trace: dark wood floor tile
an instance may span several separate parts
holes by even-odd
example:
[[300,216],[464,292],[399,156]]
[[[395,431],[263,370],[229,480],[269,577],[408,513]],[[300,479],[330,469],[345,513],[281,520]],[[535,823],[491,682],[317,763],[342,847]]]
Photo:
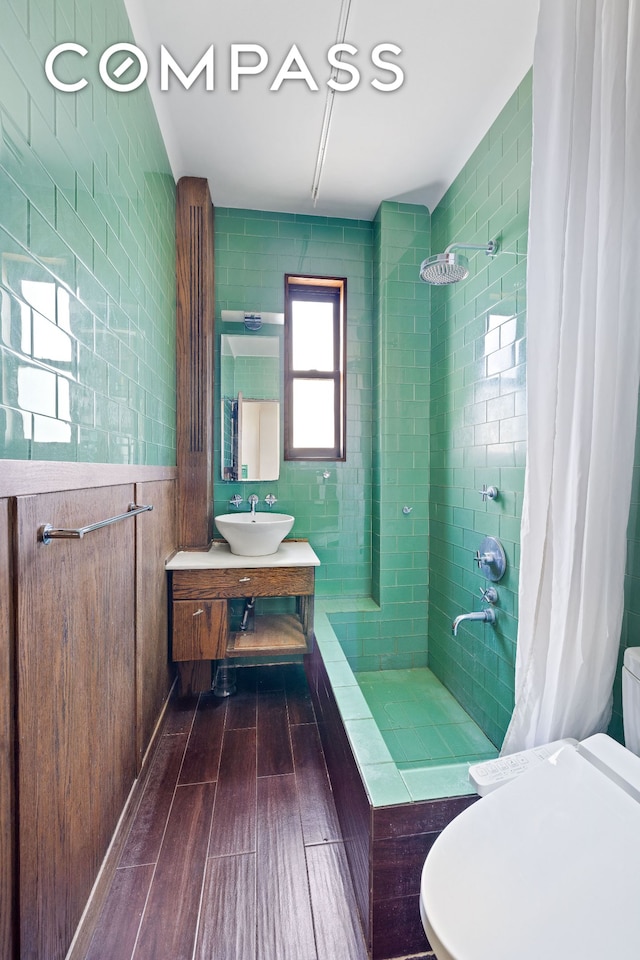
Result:
[[261,692],[258,699],[257,754],[258,765],[257,770],[258,777],[280,775],[293,773],[293,762],[285,697],[278,691]]
[[257,689],[260,694],[270,691],[284,691],[285,687],[285,671],[286,665],[279,664],[273,665],[265,665],[257,667]]
[[218,857],[253,852],[256,848],[256,729],[230,730],[226,729],[224,737],[209,847],[209,857]]
[[334,960],[367,960],[367,953],[363,936],[357,916],[357,909],[345,851],[343,843],[332,843],[307,847],[306,852],[318,957]]
[[198,707],[188,743],[179,780],[180,784],[214,781],[217,779],[219,766],[227,703],[226,699],[216,697],[212,692],[200,695]]
[[184,697],[172,696],[167,708],[167,712],[165,722],[163,728],[163,735],[181,734],[190,732],[193,722],[199,699],[198,695],[194,695],[189,697]]
[[302,827],[305,845],[338,840],[342,838],[332,791],[327,772],[319,734],[316,724],[305,724],[291,727],[291,733],[295,772],[300,804]]
[[258,780],[258,806],[257,871],[257,942],[260,946],[260,960],[317,960],[299,810],[299,804],[294,775],[264,777]]
[[255,667],[246,667],[236,669],[236,676],[237,692],[227,700],[226,729],[238,729],[256,726],[256,719],[257,701],[256,697],[257,671]]
[[162,736],[153,760],[144,793],[134,819],[119,862],[119,867],[127,867],[138,864],[154,863],[157,859],[172,801],[187,741],[187,734]]
[[285,674],[285,685],[289,718],[290,724],[311,723],[315,722],[315,715],[303,664],[290,664]]
[[116,960],[130,960],[132,955],[155,865],[147,864],[140,866],[115,870],[115,875],[98,921],[85,960]]
[[134,960],[192,960],[203,879],[215,788],[214,783],[201,783],[177,788],[141,927],[138,943],[134,955]]
[[210,859],[207,864],[203,893],[200,924],[194,960],[262,960],[262,952],[256,950],[256,854],[243,855]]

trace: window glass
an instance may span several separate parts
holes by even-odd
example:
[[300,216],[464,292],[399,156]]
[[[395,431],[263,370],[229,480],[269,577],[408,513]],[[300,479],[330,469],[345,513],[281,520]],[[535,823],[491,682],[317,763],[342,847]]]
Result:
[[305,370],[332,371],[334,366],[334,323],[332,302],[292,300],[292,366],[294,370]]
[[346,326],[346,279],[338,278],[285,275],[285,431],[284,460],[345,460],[346,396],[345,361]]
[[322,380],[308,380],[297,378],[293,381],[293,433],[292,440],[294,448],[310,448],[314,447],[333,448],[335,443],[334,385],[332,381]]

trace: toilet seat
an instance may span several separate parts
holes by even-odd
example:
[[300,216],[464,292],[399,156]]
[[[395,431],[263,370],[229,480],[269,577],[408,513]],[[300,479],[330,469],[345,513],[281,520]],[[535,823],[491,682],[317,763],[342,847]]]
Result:
[[636,883],[640,864],[640,759],[606,736],[596,735],[575,746],[564,747],[557,755],[475,803],[448,825],[431,849],[422,872],[420,903],[423,925],[438,960],[582,960],[604,956],[625,960],[640,958],[640,913]]

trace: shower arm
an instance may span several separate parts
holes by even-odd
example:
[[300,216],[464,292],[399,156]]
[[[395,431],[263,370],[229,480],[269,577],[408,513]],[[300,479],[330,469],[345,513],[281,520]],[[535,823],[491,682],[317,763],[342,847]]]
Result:
[[444,252],[446,255],[457,249],[465,249],[484,250],[487,256],[492,256],[497,253],[498,245],[497,241],[492,240],[485,244],[472,244],[460,242],[454,242],[447,246]]

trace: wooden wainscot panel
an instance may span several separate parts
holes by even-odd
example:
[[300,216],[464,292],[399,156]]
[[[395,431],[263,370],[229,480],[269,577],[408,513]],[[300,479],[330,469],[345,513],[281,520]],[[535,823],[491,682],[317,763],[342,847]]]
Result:
[[10,578],[10,550],[9,501],[3,498],[0,502],[0,896],[2,903],[0,910],[0,956],[9,960],[17,954],[14,932],[16,918],[15,890],[13,873],[15,842],[14,830],[15,818],[13,783],[13,709],[12,620]]
[[70,944],[136,774],[135,699],[135,520],[128,518],[74,540],[57,540],[48,545],[37,542],[37,530],[46,521],[63,528],[83,526],[123,513],[134,498],[134,487],[130,485],[17,498],[16,604],[18,777],[19,789],[19,919],[21,960],[63,960]]
[[136,690],[137,712],[137,760],[139,769],[171,687],[171,671],[169,657],[168,590],[164,562],[175,548],[175,506],[176,484],[172,481],[136,483],[136,504],[152,504],[153,512],[141,514],[135,521],[136,537]]

